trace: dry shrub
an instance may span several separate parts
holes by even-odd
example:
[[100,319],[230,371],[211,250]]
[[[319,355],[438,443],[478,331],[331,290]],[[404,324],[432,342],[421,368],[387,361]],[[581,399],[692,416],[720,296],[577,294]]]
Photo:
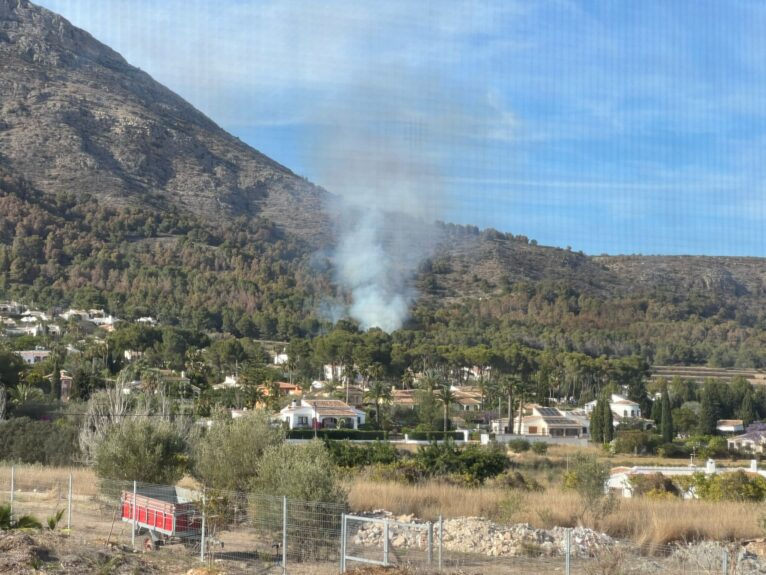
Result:
[[349,485],[349,504],[355,511],[369,511],[384,509],[398,515],[413,514],[422,519],[431,520],[437,519],[440,514],[446,517],[477,516],[493,517],[506,496],[505,490],[489,488],[472,488],[431,481],[413,485],[408,485],[390,481],[382,482],[373,482],[358,480]]
[[557,487],[550,487],[543,492],[531,492],[490,488],[470,488],[444,484],[433,481],[415,485],[404,485],[393,482],[376,483],[358,480],[350,486],[349,501],[352,509],[359,511],[385,509],[399,515],[412,514],[423,519],[432,520],[438,517],[482,516],[498,521],[512,521],[518,523],[528,523],[535,527],[576,526],[581,519],[584,525],[604,532],[616,538],[627,539],[646,548],[678,541],[709,540],[738,540],[760,537],[759,517],[763,512],[761,506],[750,503],[689,501],[690,500],[641,498],[621,499],[618,511],[597,519],[588,514],[583,515],[583,501],[575,492]]

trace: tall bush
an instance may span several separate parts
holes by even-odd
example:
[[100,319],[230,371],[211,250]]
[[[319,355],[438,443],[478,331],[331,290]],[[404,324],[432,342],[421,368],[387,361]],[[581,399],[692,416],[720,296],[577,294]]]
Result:
[[260,410],[256,410],[243,417],[235,419],[217,419],[213,424],[197,442],[192,451],[193,461],[193,473],[206,487],[221,490],[247,491],[253,478],[257,477],[260,458],[268,448],[280,445],[284,442],[285,434],[281,426],[273,426],[268,414]]
[[63,419],[54,422],[33,420],[23,417],[0,422],[0,461],[24,463],[38,463],[52,466],[73,465],[79,458],[78,434],[79,430],[69,422]]
[[130,418],[112,426],[100,444],[96,453],[95,471],[100,478],[173,485],[182,477],[187,468],[188,459],[187,454],[188,446],[183,436],[171,422],[161,420],[153,422],[151,418]]

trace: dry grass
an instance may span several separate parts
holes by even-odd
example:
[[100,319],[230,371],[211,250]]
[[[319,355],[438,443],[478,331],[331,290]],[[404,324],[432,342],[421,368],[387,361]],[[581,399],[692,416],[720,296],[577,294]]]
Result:
[[[14,465],[14,479],[15,489],[28,492],[38,492],[47,491],[67,485],[71,474],[73,485],[73,489],[77,495],[86,496],[96,495],[98,491],[98,482],[95,474],[92,469],[83,467],[51,467],[40,465]],[[10,489],[11,471],[11,466],[7,464],[0,464],[0,491],[6,491]]]
[[759,518],[766,513],[766,506],[749,503],[687,501],[683,500],[660,500],[645,498],[621,499],[616,511],[599,519],[584,511],[582,501],[576,493],[552,486],[541,492],[523,492],[492,488],[469,488],[430,482],[414,486],[391,482],[376,483],[359,479],[351,484],[349,498],[352,509],[359,511],[386,509],[398,515],[413,514],[420,518],[432,520],[438,517],[482,516],[503,522],[528,523],[536,527],[573,526],[580,524],[605,532],[615,537],[631,540],[641,546],[660,545],[675,541],[706,540],[738,540],[754,538],[763,535],[759,525]]
[[349,492],[349,504],[354,511],[369,511],[384,509],[398,515],[413,514],[420,518],[434,520],[441,514],[445,517],[476,516],[494,516],[506,496],[502,490],[489,488],[473,489],[435,482],[431,482],[415,485],[409,485],[393,482],[374,482],[362,480],[356,480],[351,484]]

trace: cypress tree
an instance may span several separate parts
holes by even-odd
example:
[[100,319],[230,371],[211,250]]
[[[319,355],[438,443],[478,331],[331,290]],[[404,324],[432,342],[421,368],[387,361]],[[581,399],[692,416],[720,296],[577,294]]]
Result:
[[50,393],[51,399],[56,400],[61,398],[61,381],[59,361],[55,361],[53,367],[53,371],[51,381]]
[[699,421],[699,432],[704,435],[713,435],[716,431],[718,416],[718,407],[716,399],[713,396],[713,391],[710,385],[705,385],[702,394]]
[[663,407],[661,401],[654,400],[652,403],[652,407],[651,412],[650,419],[654,420],[655,424],[659,427],[661,425],[662,415],[662,409]]
[[613,416],[609,401],[604,399],[603,404],[602,420],[603,422],[603,443],[608,443],[612,441],[614,437],[614,427]]
[[602,399],[599,398],[591,414],[590,421],[590,429],[591,441],[599,444],[603,443],[603,431],[602,408]]
[[739,416],[743,421],[743,426],[746,427],[756,418],[755,410],[753,400],[753,395],[751,390],[747,390],[743,397],[739,412]]
[[662,389],[661,402],[661,434],[665,443],[671,443],[674,437],[674,430],[672,418],[671,405],[667,385],[664,385]]

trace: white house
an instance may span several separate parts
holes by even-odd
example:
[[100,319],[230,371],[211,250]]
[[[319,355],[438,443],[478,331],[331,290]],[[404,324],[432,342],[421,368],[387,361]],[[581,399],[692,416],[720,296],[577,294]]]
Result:
[[289,357],[287,353],[286,354],[286,349],[283,349],[281,353],[276,354],[274,358],[274,365],[285,365],[289,362]]
[[91,317],[90,322],[105,330],[109,331],[113,331],[116,324],[121,320],[113,316],[110,315],[106,316],[101,316]]
[[138,359],[143,357],[144,353],[143,351],[127,349],[123,351],[123,356],[125,360],[130,362]]
[[34,318],[39,321],[44,321],[46,322],[52,320],[45,312],[34,310],[27,310],[22,315],[22,321],[27,321],[26,318]]
[[739,419],[740,420],[718,420],[716,427],[717,431],[724,433],[732,434],[737,433],[741,433],[744,431],[744,427],[743,420]]
[[[633,496],[633,488],[629,478],[638,475],[655,475],[660,474],[665,477],[691,476],[697,473],[703,473],[707,475],[741,471],[752,474],[756,474],[766,477],[766,471],[758,469],[757,460],[751,460],[749,468],[717,467],[714,460],[708,458],[705,467],[698,467],[693,465],[677,467],[665,466],[649,466],[615,467],[610,472],[610,476],[606,484],[606,489],[628,498]],[[695,497],[693,492],[683,494],[684,498],[690,499]]]
[[83,310],[74,309],[70,309],[60,315],[60,317],[67,321],[73,318],[81,320],[90,320],[90,315],[87,311]]
[[[345,383],[348,378],[344,373],[343,366],[334,364],[327,364],[323,366],[323,374],[325,380],[330,381]],[[356,366],[353,367],[354,377],[354,381],[351,383],[363,383],[364,380],[358,372]]]
[[[580,437],[583,433],[582,424],[578,421],[566,416],[564,412],[552,407],[545,407],[537,405],[531,405],[529,408],[529,414],[521,416],[521,435],[537,435],[559,437]],[[514,418],[513,432],[517,432],[519,428],[519,416]]]
[[157,325],[158,322],[154,318],[150,316],[145,316],[147,317],[141,317],[135,320],[136,323],[140,323],[144,324],[153,325],[151,326]]
[[51,352],[47,350],[26,350],[15,352],[29,365],[33,365],[41,362],[45,360],[49,357]]
[[234,375],[227,375],[222,383],[216,384],[211,387],[215,390],[237,388],[241,387],[238,376]]
[[0,315],[19,315],[24,311],[24,306],[15,302],[11,302],[5,301],[0,303]]
[[[629,418],[642,418],[641,411],[639,404],[624,397],[616,394],[612,394],[610,400],[610,408],[613,414],[616,419]],[[598,400],[594,400],[585,404],[584,409],[589,414],[594,410]]]
[[766,444],[766,424],[762,423],[751,423],[744,434],[727,439],[727,445],[729,449],[747,450],[753,453],[764,453]]
[[45,328],[43,325],[35,323],[37,324],[27,324],[22,326],[16,327],[10,327],[6,329],[6,335],[10,336],[14,336],[29,335],[35,337],[37,337],[45,334]]
[[354,429],[365,423],[365,412],[352,407],[340,400],[324,399],[303,399],[299,402],[294,399],[291,404],[280,411],[280,420],[287,422],[289,429],[297,429],[306,428],[310,429],[323,428],[335,429],[341,424]]

